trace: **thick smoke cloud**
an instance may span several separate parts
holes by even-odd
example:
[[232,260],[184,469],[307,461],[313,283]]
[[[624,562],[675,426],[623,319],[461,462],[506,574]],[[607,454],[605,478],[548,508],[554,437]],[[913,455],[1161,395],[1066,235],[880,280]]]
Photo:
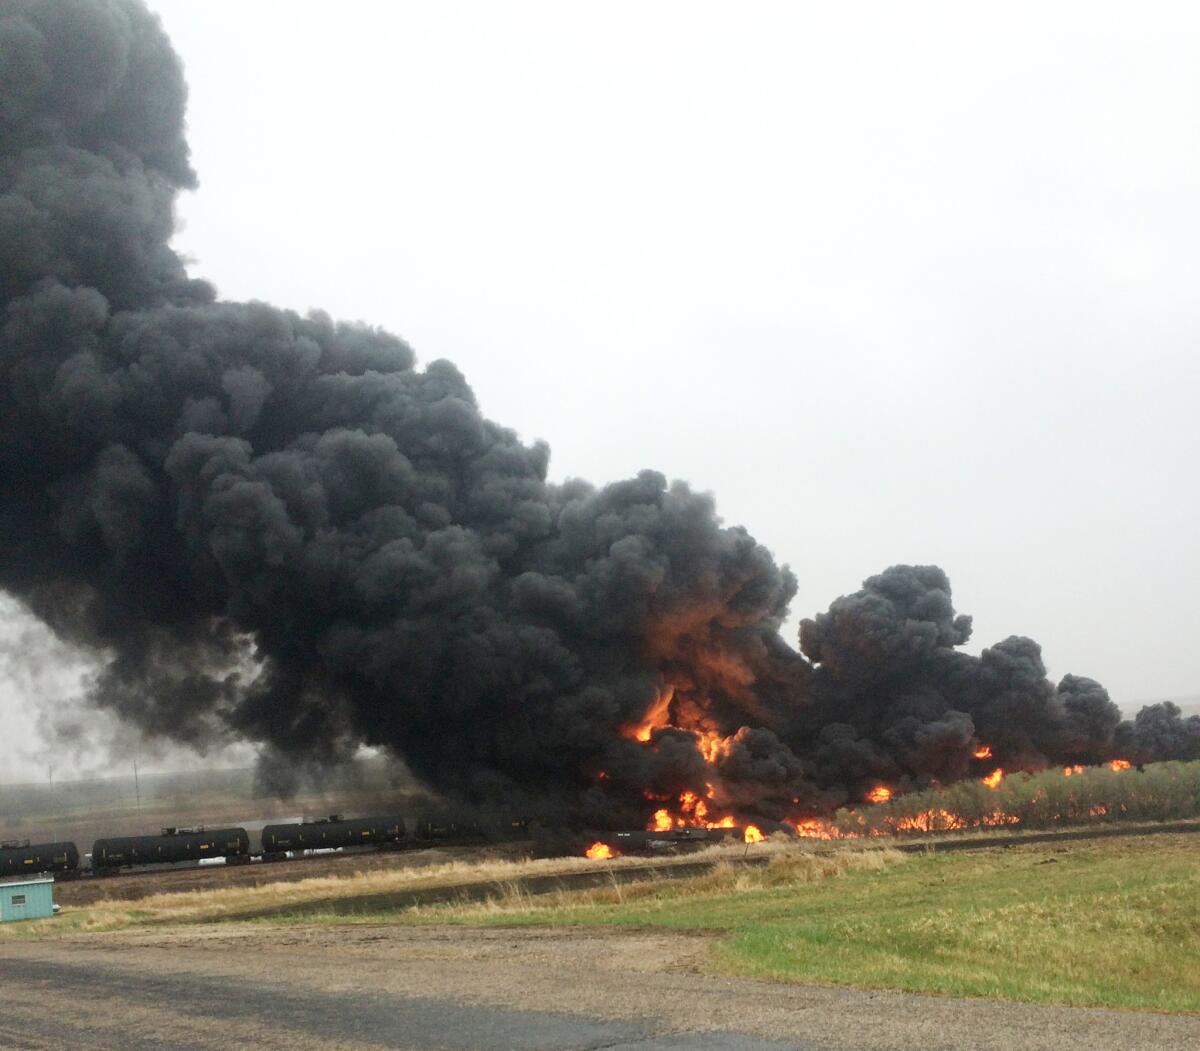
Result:
[[523,790],[557,796],[579,794],[603,763],[640,780],[647,757],[613,729],[637,718],[663,687],[665,667],[685,668],[697,690],[728,686],[723,704],[749,703],[752,683],[767,679],[792,581],[745,532],[720,527],[709,498],[651,472],[599,491],[583,483],[546,484],[547,450],[482,417],[463,377],[446,361],[417,370],[412,350],[389,334],[250,304],[220,303],[209,286],[189,279],[168,244],[175,192],[195,184],[182,131],[185,93],[180,68],[155,19],[136,3],[18,1],[0,7],[0,289],[5,305],[0,358],[0,543],[5,551],[0,586],[23,599],[63,637],[111,654],[94,699],[152,732],[199,745],[225,734],[250,737],[297,756],[338,759],[362,742],[389,746],[442,789],[477,795]]
[[1132,724],[1124,723],[1117,730],[1118,747],[1138,763],[1158,760],[1200,760],[1200,716],[1193,715],[1183,719],[1181,709],[1175,704],[1169,701],[1145,706],[1137,715]]
[[[971,621],[953,610],[949,579],[934,566],[896,566],[866,581],[861,591],[834,601],[829,611],[801,624],[801,647],[815,668],[810,694],[813,703],[798,716],[796,739],[820,741],[811,754],[820,767],[819,782],[831,785],[842,771],[844,784],[861,792],[879,781],[906,787],[948,782],[995,769],[1039,769],[1056,762],[1095,762],[1112,756],[1121,712],[1094,680],[1068,674],[1055,688],[1048,679],[1038,644],[1014,635],[972,657],[956,649],[970,639]],[[985,744],[991,754],[976,758]]]
[[[870,783],[922,784],[977,772],[972,749],[986,739],[1000,761],[1029,766],[1108,755],[1117,732],[1115,710],[1098,684],[1071,676],[1052,688],[1034,642],[1013,637],[974,658],[961,653],[971,621],[954,613],[948,580],[936,567],[894,567],[803,626],[801,657],[777,635],[796,584],[746,531],[721,525],[711,498],[652,471],[606,487],[547,483],[548,450],[483,417],[463,376],[445,360],[418,369],[412,349],[387,332],[218,298],[209,284],[191,279],[170,246],[175,194],[196,184],[183,134],[185,91],[180,65],[155,18],[134,0],[2,0],[0,10],[0,589],[20,598],[64,639],[109,657],[91,699],[150,733],[197,746],[240,737],[305,762],[340,762],[362,743],[387,747],[435,788],[464,798],[544,808],[571,821],[643,821],[650,797],[713,786],[722,805],[770,817],[858,797]],[[629,733],[663,699],[665,714],[645,743]],[[702,753],[703,734],[723,740],[713,755]]]

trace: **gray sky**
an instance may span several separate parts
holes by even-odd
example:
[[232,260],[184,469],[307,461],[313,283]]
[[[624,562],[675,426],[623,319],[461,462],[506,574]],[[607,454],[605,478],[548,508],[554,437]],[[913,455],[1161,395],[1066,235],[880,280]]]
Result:
[[[975,616],[974,650],[1017,632],[1040,640],[1053,678],[1070,671],[1101,679],[1119,703],[1200,693],[1195,653],[1197,557],[1200,232],[1200,16],[1191,4],[801,4],[333,3],[151,0],[183,58],[190,87],[190,140],[202,187],[183,201],[177,245],[224,294],[369,321],[403,334],[424,361],[447,356],[464,370],[489,416],[553,446],[552,474],[605,482],[650,466],[715,492],[725,520],[744,524],[800,577],[793,619],[811,614],[893,562],[936,562],[950,573],[958,608]],[[61,671],[37,681],[0,656],[0,705],[31,715],[36,698],[70,691]],[[0,761],[0,779],[33,767],[12,757]]]

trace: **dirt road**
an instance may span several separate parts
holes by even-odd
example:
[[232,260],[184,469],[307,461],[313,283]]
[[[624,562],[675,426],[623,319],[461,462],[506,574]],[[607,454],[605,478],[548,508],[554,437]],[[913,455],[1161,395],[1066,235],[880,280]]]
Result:
[[1001,1004],[712,978],[698,973],[707,951],[707,938],[654,931],[353,927],[280,928],[227,925],[0,945],[0,1046],[7,1048],[212,1049],[238,1047],[508,1051],[512,1049],[690,1049],[714,1051],[1012,1051],[1139,1051],[1185,1051],[1200,1047],[1200,1018]]

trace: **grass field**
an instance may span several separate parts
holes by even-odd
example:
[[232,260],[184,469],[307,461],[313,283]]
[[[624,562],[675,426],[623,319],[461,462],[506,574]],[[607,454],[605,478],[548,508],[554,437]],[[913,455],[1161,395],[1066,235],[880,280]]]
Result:
[[708,878],[638,889],[585,894],[544,907],[492,905],[424,910],[422,919],[470,923],[640,925],[723,932],[713,951],[712,970],[725,974],[1052,1003],[1200,1012],[1200,837],[1163,835],[1052,847],[1024,847],[975,853],[918,855],[875,866],[850,866],[821,878],[810,869],[781,858],[763,873],[718,873]]
[[[769,865],[753,868],[723,863],[706,875],[680,880],[636,883],[529,898],[518,889],[521,876],[574,871],[593,864],[579,859],[451,865],[441,870],[399,871],[172,895],[65,910],[57,919],[0,927],[0,937],[23,938],[154,925],[210,923],[261,916],[264,923],[320,924],[603,925],[656,927],[715,933],[708,966],[712,973],[1037,1002],[1200,1012],[1200,835],[1161,833],[1147,836],[951,853],[912,854],[847,846],[814,850],[762,845],[776,851]],[[408,908],[376,907],[382,893],[490,879],[502,886],[489,901]]]

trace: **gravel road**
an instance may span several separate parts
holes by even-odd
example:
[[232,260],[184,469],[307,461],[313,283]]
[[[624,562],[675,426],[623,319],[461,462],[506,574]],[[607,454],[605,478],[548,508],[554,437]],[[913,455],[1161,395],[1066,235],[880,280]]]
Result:
[[706,937],[652,931],[354,927],[221,926],[0,944],[0,1047],[17,1049],[284,1048],[402,1048],[417,1051],[553,1051],[638,1049],[642,1051],[1013,1051],[1191,1051],[1200,1046],[1200,1017],[1017,1005],[713,978],[697,973],[708,947]]

